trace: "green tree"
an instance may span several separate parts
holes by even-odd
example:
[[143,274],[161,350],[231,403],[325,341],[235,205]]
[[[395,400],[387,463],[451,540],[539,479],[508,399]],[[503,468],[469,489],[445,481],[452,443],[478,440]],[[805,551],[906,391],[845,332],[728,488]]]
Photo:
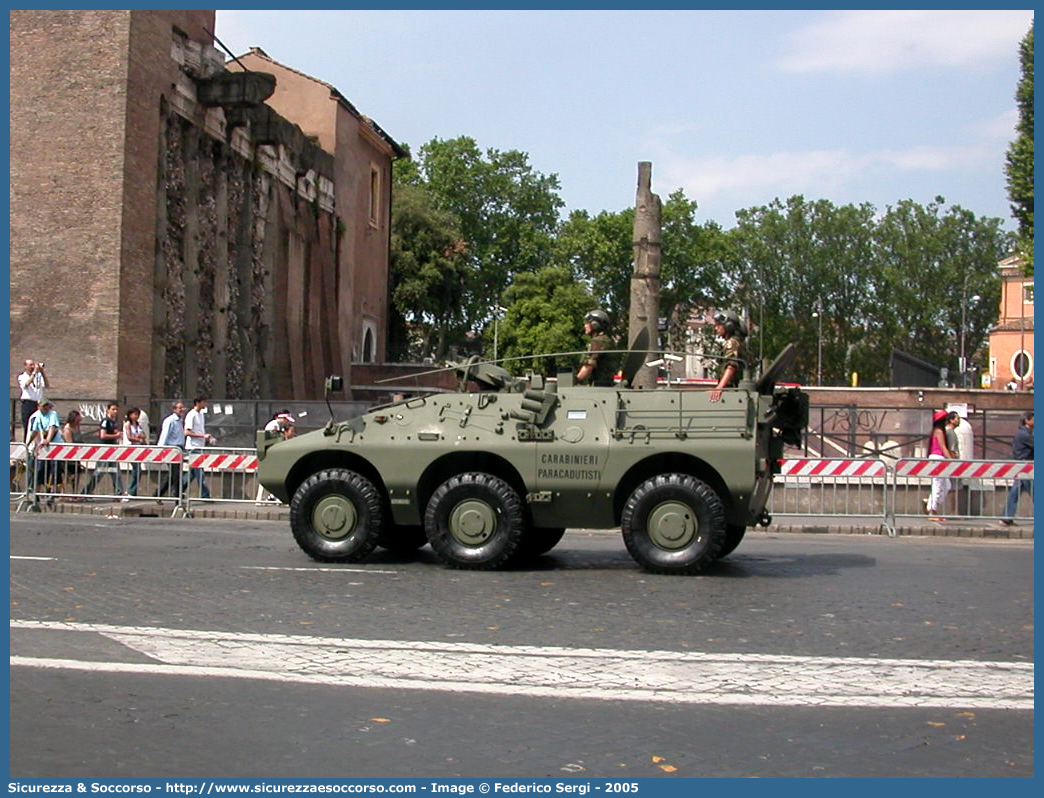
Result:
[[[507,313],[498,328],[502,346],[500,354],[502,358],[524,358],[533,354],[583,351],[586,347],[581,320],[586,312],[596,306],[595,299],[567,268],[548,266],[533,272],[517,273],[514,283],[505,291],[504,297]],[[520,374],[528,370],[541,371],[547,375],[554,375],[560,367],[574,369],[579,365],[577,357],[551,357],[538,360],[510,360],[503,365],[514,373]]]
[[459,221],[461,234],[467,245],[465,256],[466,268],[460,297],[463,327],[468,330],[479,330],[491,318],[492,310],[516,274],[535,271],[548,263],[563,201],[557,193],[560,187],[557,175],[544,175],[532,169],[527,154],[517,151],[480,150],[474,139],[463,136],[451,140],[433,139],[420,148],[416,174],[410,175],[427,187],[437,208],[452,213]]
[[1016,128],[1016,137],[1009,148],[1006,159],[1006,169],[1008,192],[1013,215],[1018,223],[1019,251],[1027,263],[1027,275],[1033,275],[1034,221],[1034,29],[1033,24],[1020,44],[1021,76],[1017,86],[1016,95],[1019,118]]
[[[630,277],[633,270],[633,208],[617,212],[603,211],[592,217],[586,210],[574,211],[562,225],[554,243],[554,263],[579,276],[588,288],[598,305],[610,315],[615,333],[619,334],[627,329],[627,312],[629,303]],[[573,322],[580,327],[579,319]]]
[[944,211],[942,197],[926,207],[905,199],[879,218],[872,204],[836,206],[826,200],[809,201],[799,196],[737,212],[738,226],[730,233],[740,261],[738,295],[754,327],[747,348],[756,357],[772,358],[791,341],[799,347],[795,378],[814,385],[821,371],[823,385],[847,384],[852,372],[858,372],[861,385],[888,385],[891,353],[893,347],[956,370],[963,316],[966,353],[973,353],[985,339],[1000,297],[996,264],[1008,243],[998,219],[980,218],[956,205]]
[[[700,224],[696,222],[697,203],[686,198],[682,189],[671,194],[663,206],[661,261],[661,315],[670,320],[676,333],[680,333],[691,310],[716,304],[724,293],[723,274],[730,255],[729,239],[717,224],[710,222]],[[630,208],[614,213],[604,211],[592,217],[585,211],[574,211],[561,228],[555,243],[555,263],[569,267],[583,279],[598,302],[611,316],[617,336],[626,332],[634,252],[633,241],[634,209]],[[680,342],[672,345],[680,349]]]
[[768,205],[737,212],[738,225],[732,232],[732,241],[739,261],[737,299],[752,322],[748,350],[751,359],[770,359],[790,343],[796,343],[800,352],[796,367],[800,380],[815,385],[821,370],[823,383],[842,383],[858,347],[866,338],[869,321],[878,309],[865,288],[873,280],[872,241],[873,209],[870,205],[837,207],[827,200],[808,201],[796,195],[784,203],[777,199]]
[[1000,281],[996,264],[1011,247],[1011,238],[1002,231],[1000,218],[981,218],[957,205],[942,211],[945,199],[939,197],[926,207],[908,200],[888,208],[875,229],[875,254],[881,269],[875,294],[885,299],[875,319],[875,337],[885,357],[894,347],[956,372],[963,329],[966,353],[973,353],[984,343],[995,320],[1000,296]]
[[393,355],[404,359],[419,360],[427,357],[442,360],[451,341],[463,336],[467,322],[462,311],[463,283],[467,276],[466,245],[460,231],[460,222],[452,213],[436,208],[431,194],[424,186],[405,182],[396,188],[393,198],[390,271],[390,293],[392,309],[391,340]]

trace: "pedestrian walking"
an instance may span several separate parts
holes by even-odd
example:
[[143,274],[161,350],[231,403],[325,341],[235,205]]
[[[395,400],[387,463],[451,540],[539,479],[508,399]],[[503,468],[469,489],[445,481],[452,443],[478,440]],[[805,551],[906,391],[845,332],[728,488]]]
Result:
[[[1034,423],[1034,411],[1028,411],[1021,420],[1019,428],[1014,436],[1012,456],[1014,460],[1027,460],[1032,461],[1034,456],[1033,431]],[[1020,496],[1024,493],[1028,493],[1032,502],[1034,498],[1034,482],[1032,478],[1019,478],[1014,481],[1007,498],[1001,523],[1007,526],[1013,526]]]
[[[106,407],[106,414],[99,423],[99,439],[103,445],[116,446],[122,441],[122,428],[118,420],[119,410],[118,402],[112,401]],[[110,461],[98,461],[93,472],[86,485],[84,493],[92,493],[102,476],[107,474],[111,476],[116,496],[125,495],[119,463]]]
[[[184,454],[186,437],[185,433],[184,420],[187,410],[185,402],[177,399],[172,405],[172,412],[163,420],[157,445],[167,447],[178,447]],[[170,464],[163,476],[156,494],[157,498],[169,495],[170,488],[180,483],[183,490],[188,478],[182,476],[182,462]]]
[[[950,448],[947,438],[946,431],[951,425],[951,413],[945,410],[936,410],[933,415],[932,430],[929,441],[929,459],[936,460],[956,459],[956,455]],[[945,503],[952,486],[951,481],[945,477],[936,477],[932,479],[931,494],[928,500],[927,509],[930,521],[941,522],[947,520],[941,514],[945,507]]]
[[[208,400],[206,396],[199,396],[193,399],[193,407],[185,416],[186,453],[188,457],[203,450],[209,444],[216,443],[216,439],[207,433],[205,427],[205,416]],[[198,481],[200,488],[200,497],[205,500],[210,498],[210,491],[205,482],[202,468],[190,468],[189,485],[194,481]]]

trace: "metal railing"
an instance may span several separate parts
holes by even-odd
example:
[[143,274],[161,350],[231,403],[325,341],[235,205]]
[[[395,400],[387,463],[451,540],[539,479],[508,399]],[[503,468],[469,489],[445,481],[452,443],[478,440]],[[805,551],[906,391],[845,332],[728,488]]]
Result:
[[928,493],[934,480],[938,489],[946,494],[936,517],[956,520],[1031,521],[1033,517],[1033,463],[1029,461],[1005,460],[949,460],[906,458],[891,463],[882,459],[796,458],[782,461],[780,473],[776,475],[768,510],[773,517],[860,518],[873,520],[892,536],[897,535],[897,519],[928,518]]
[[[83,501],[107,500],[119,502],[146,499],[173,505],[173,515],[184,510],[184,481],[181,477],[182,451],[179,447],[60,443],[39,446],[27,453],[26,470],[26,492],[16,511],[26,509],[37,511],[53,506],[56,500]],[[109,493],[95,490],[105,480],[109,481],[113,490]]]
[[[927,492],[934,488],[943,494],[943,506],[934,508],[938,517],[957,520],[972,519],[1023,521],[1032,520],[1034,465],[1032,461],[1010,460],[958,460],[907,458],[896,461],[894,465],[889,516],[893,530],[897,518],[926,517],[928,502]],[[1013,508],[1005,507],[1014,495]],[[1023,500],[1024,494],[1029,494],[1029,501]]]
[[886,463],[880,459],[822,458],[783,459],[780,473],[775,476],[770,503],[771,516],[830,517],[861,517],[877,523],[883,528],[887,527],[889,471]]
[[28,469],[27,465],[28,455],[26,444],[12,441],[10,445],[10,497],[12,502],[17,501],[21,504],[27,495],[28,487]]
[[[187,514],[192,515],[192,503],[265,503],[257,490],[256,472],[258,464],[256,449],[248,448],[208,447],[204,449],[188,450],[185,454],[184,466],[191,482],[185,497]],[[192,482],[198,482],[198,487],[192,491]]]

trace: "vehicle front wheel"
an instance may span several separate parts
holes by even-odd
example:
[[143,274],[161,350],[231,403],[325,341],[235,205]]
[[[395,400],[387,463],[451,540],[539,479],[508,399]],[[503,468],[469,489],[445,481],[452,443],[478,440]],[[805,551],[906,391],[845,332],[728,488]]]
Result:
[[565,528],[552,528],[532,527],[527,530],[516,552],[514,559],[518,561],[522,561],[535,558],[551,550],[560,542],[565,532]]
[[744,538],[747,527],[740,525],[727,524],[724,542],[721,549],[718,554],[718,558],[720,559],[732,553]]
[[717,559],[725,541],[726,526],[724,508],[720,498],[708,484],[688,475],[672,473],[654,477],[640,484],[629,497],[622,512],[621,523],[625,544],[632,557],[647,571],[669,574],[695,574]]
[[503,566],[516,554],[526,529],[525,510],[519,495],[508,483],[493,475],[472,471],[452,477],[437,488],[428,503],[424,518],[427,537],[437,555],[448,564],[455,568],[491,570]]
[[293,495],[290,505],[290,524],[296,543],[312,558],[321,562],[356,562],[370,554],[376,546],[383,527],[383,515],[379,493],[371,482],[357,473],[343,469],[325,469],[314,474],[304,481]]

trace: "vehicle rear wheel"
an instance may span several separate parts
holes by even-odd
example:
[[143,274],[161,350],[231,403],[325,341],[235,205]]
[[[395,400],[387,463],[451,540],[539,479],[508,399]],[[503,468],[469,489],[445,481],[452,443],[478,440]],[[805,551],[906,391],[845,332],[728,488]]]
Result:
[[709,485],[688,475],[672,473],[654,477],[640,484],[627,500],[622,513],[621,523],[625,544],[632,557],[647,571],[669,574],[695,574],[717,559],[725,540],[726,528],[724,508],[720,498]]
[[356,562],[370,554],[376,546],[383,527],[383,516],[379,493],[371,482],[357,473],[343,469],[325,469],[314,474],[304,481],[293,495],[290,506],[290,524],[296,543],[312,558],[321,562]]
[[539,556],[553,549],[561,540],[565,532],[565,528],[539,528],[535,527],[527,530],[515,555],[515,559],[527,559]]
[[718,560],[732,553],[744,538],[747,527],[742,525],[727,524],[724,541],[722,546],[718,554]]
[[417,525],[405,525],[389,524],[380,534],[377,541],[378,546],[397,553],[409,553],[415,551],[428,543],[423,526]]
[[503,480],[490,474],[471,472],[452,477],[437,488],[428,503],[425,515],[425,530],[429,541],[440,558],[453,567],[468,569],[495,569],[505,564],[514,556],[522,541],[526,527],[524,506],[517,492]]

